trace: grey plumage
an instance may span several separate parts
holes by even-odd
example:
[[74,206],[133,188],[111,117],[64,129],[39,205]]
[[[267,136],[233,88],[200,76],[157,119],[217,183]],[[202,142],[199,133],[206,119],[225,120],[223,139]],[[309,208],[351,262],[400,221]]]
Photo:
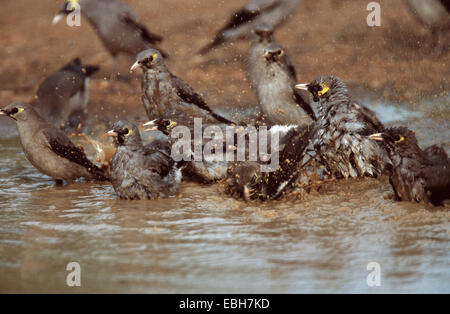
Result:
[[60,130],[56,128],[42,119],[32,106],[21,103],[14,103],[5,107],[0,113],[2,115],[7,115],[16,121],[22,146],[26,157],[32,165],[40,171],[56,180],[64,180],[70,182],[81,177],[91,180],[97,180],[102,181],[107,179],[103,171],[89,161],[84,152],[72,143],[68,137]]
[[163,147],[150,143],[144,146],[137,127],[131,123],[121,120],[114,124],[112,130],[107,134],[114,137],[117,149],[111,162],[110,177],[114,189],[120,198],[132,200],[135,199],[152,199],[174,195],[178,190],[179,184],[181,180],[181,171],[176,167],[175,163],[169,154],[167,150],[170,143]]
[[268,124],[286,124],[307,125],[313,122],[316,118],[307,98],[301,91],[295,89],[296,80],[296,73],[295,68],[292,63],[284,48],[277,44],[273,36],[273,31],[270,25],[264,24],[255,28],[247,63],[247,69],[249,80],[258,97],[258,101],[261,108],[262,112],[268,119]]
[[98,71],[99,67],[92,65],[83,65],[80,59],[76,58],[46,78],[40,85],[37,92],[38,99],[37,106],[37,110],[41,117],[56,126],[64,126],[70,129],[76,129],[85,124],[88,113],[88,82],[91,75]]
[[274,28],[283,22],[293,13],[300,3],[300,0],[249,0],[244,7],[234,12],[225,26],[222,27],[218,32],[213,41],[200,50],[199,53],[204,54],[208,52],[213,48],[225,42],[243,38],[248,38],[255,26],[262,23],[266,23]]
[[315,126],[315,134],[312,140],[312,144],[322,162],[332,174],[338,177],[355,177],[367,175],[376,177],[382,173],[390,163],[386,150],[366,136],[381,131],[385,128],[377,118],[374,112],[352,99],[345,85],[339,78],[331,76],[323,76],[309,84],[298,84],[297,87],[305,90],[309,90],[313,97],[318,103],[318,120]]
[[130,8],[127,4],[119,0],[77,0],[73,1],[65,1],[62,8],[52,21],[55,25],[64,15],[72,12],[72,3],[78,3],[81,9],[81,13],[86,17],[94,28],[105,47],[110,53],[115,61],[118,54],[122,53],[133,57],[140,51],[152,47],[162,40],[161,36],[150,33],[147,29],[141,22],[134,10]]
[[198,94],[185,82],[171,73],[168,69],[160,52],[155,49],[148,49],[138,54],[136,63],[130,68],[133,70],[139,67],[143,68],[142,87],[142,100],[146,110],[147,115],[150,120],[157,119],[167,119],[172,120],[192,128],[193,126],[194,118],[202,118],[202,124],[215,124],[219,123],[232,124],[233,122],[217,114],[210,108],[199,94]]

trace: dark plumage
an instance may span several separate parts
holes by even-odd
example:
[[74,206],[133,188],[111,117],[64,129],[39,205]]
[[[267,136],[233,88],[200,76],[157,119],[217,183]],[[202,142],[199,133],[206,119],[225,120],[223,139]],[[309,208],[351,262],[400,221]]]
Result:
[[269,25],[264,24],[255,28],[251,47],[248,58],[247,67],[249,80],[258,97],[259,104],[263,113],[267,116],[270,124],[286,124],[307,125],[312,123],[316,118],[314,112],[307,99],[301,91],[295,89],[296,79],[296,71],[284,48],[277,44],[273,36],[273,31]]
[[88,82],[91,75],[98,71],[99,67],[92,65],[83,65],[80,59],[76,58],[46,78],[39,87],[37,93],[38,98],[37,109],[38,113],[47,121],[58,127],[60,126],[72,130],[79,129],[84,125],[87,118],[88,112],[87,106],[88,102]]
[[339,78],[331,76],[323,76],[309,84],[298,84],[297,88],[309,91],[318,105],[318,120],[315,127],[316,131],[311,142],[321,161],[334,176],[338,177],[379,176],[390,163],[386,150],[377,143],[366,137],[372,133],[381,132],[384,128],[382,124],[377,118],[374,112],[352,99],[345,85]]
[[52,21],[55,25],[60,19],[74,10],[73,3],[78,3],[81,9],[81,13],[86,17],[94,28],[104,45],[116,62],[117,55],[121,53],[134,57],[138,52],[148,48],[152,48],[157,43],[161,41],[162,37],[149,32],[146,27],[142,24],[137,15],[127,4],[119,0],[74,0],[68,1],[66,0],[61,9]]
[[289,15],[293,13],[299,4],[301,0],[249,0],[246,6],[234,12],[225,26],[220,29],[212,42],[208,44],[198,52],[201,54],[206,54],[213,48],[228,41],[249,37],[252,31],[256,25],[263,23],[267,24],[274,28],[286,20]]
[[371,139],[383,142],[387,149],[393,165],[392,173],[390,180],[396,195],[399,200],[430,203],[434,205],[441,205],[444,200],[450,199],[450,160],[446,152],[442,148],[435,145],[427,148],[423,152],[418,145],[414,132],[405,127],[397,127],[393,128],[389,128],[380,133],[370,135]]
[[193,127],[194,118],[202,118],[202,124],[215,124],[219,123],[232,124],[233,122],[217,114],[210,108],[199,94],[198,94],[185,82],[171,73],[167,67],[161,54],[156,49],[148,49],[138,54],[136,63],[132,66],[131,70],[141,67],[143,69],[142,88],[142,99],[149,119],[167,119],[179,122],[189,127]]
[[157,146],[150,143],[144,146],[141,139],[138,128],[134,125],[126,121],[121,120],[114,124],[113,129],[106,134],[114,137],[117,149],[111,162],[110,177],[114,189],[120,198],[129,200],[140,199],[152,199],[174,195],[178,191],[178,187],[181,180],[181,174],[180,170],[176,168],[175,163],[165,149]]
[[58,181],[63,180],[70,182],[81,177],[91,180],[96,180],[103,181],[107,179],[103,171],[89,161],[84,152],[72,143],[68,137],[60,130],[56,128],[42,119],[32,106],[21,103],[14,103],[5,107],[0,113],[2,115],[6,115],[16,121],[22,146],[26,157],[36,169]]
[[[256,199],[265,200],[275,199],[292,191],[293,185],[306,162],[311,159],[305,157],[305,149],[309,143],[312,133],[312,129],[305,127],[289,127],[281,138],[280,151],[271,152],[271,159],[278,158],[279,162],[272,171],[262,171],[262,166],[270,164],[271,160],[254,162],[255,161],[247,161],[234,163],[229,169],[228,173],[228,177],[224,185],[226,193],[236,198],[243,198],[246,200]],[[281,129],[281,126],[276,127]]]

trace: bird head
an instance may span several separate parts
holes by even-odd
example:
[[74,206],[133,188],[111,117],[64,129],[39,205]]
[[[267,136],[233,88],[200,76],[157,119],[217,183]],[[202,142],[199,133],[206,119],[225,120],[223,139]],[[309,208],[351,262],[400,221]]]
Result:
[[369,138],[373,140],[382,142],[392,150],[398,152],[402,152],[409,149],[413,147],[418,147],[417,139],[414,132],[410,130],[406,127],[395,127],[387,129],[383,132],[370,135]]
[[111,130],[106,133],[109,136],[113,137],[117,146],[126,145],[141,145],[142,143],[138,128],[133,124],[129,122],[124,120],[120,120],[113,125]]
[[177,122],[167,119],[155,119],[144,124],[143,126],[145,127],[145,131],[154,131],[158,130],[164,134],[168,136],[172,130],[177,124]]
[[12,103],[7,106],[3,109],[0,109],[0,115],[7,116],[11,118],[17,122],[23,121],[27,121],[30,115],[37,115],[36,111],[29,105],[28,104],[20,103]]
[[145,71],[147,69],[157,68],[159,66],[164,65],[164,60],[161,54],[158,50],[154,49],[148,49],[139,53],[136,58],[136,61],[130,69],[130,72],[132,72],[136,69],[140,67],[141,68]]
[[276,44],[269,44],[264,50],[263,56],[266,60],[269,63],[281,61],[284,56],[285,56],[285,52],[283,48]]
[[55,15],[53,19],[52,24],[56,24],[65,16],[74,11],[79,4],[79,0],[65,0],[63,5],[59,12]]
[[266,23],[261,23],[263,24],[258,24],[253,30],[254,37],[257,41],[261,42],[265,42],[269,43],[273,42],[273,27],[270,25]]
[[332,100],[332,98],[340,95],[344,96],[348,93],[347,89],[343,81],[336,77],[332,76],[322,76],[313,82],[304,84],[297,84],[295,87],[302,90],[309,91],[312,95],[315,102],[321,101],[319,100],[324,99]]

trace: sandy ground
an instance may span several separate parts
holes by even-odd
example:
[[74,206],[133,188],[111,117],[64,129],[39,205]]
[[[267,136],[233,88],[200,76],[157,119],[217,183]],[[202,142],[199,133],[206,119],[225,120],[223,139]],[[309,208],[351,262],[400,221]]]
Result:
[[[276,38],[287,50],[294,62],[300,81],[310,81],[322,74],[333,74],[341,77],[352,87],[360,87],[371,90],[379,96],[394,101],[417,103],[424,97],[437,97],[448,95],[450,53],[437,58],[428,56],[420,52],[420,46],[429,34],[428,30],[414,19],[402,0],[380,1],[382,12],[382,27],[367,27],[367,1],[343,0],[326,0],[308,1],[304,0],[291,18],[276,31]],[[91,79],[90,91],[91,99],[90,103],[91,121],[101,121],[106,124],[122,115],[141,120],[144,113],[140,98],[140,75],[136,75],[131,82],[120,82],[107,79],[113,69],[112,59],[102,45],[88,21],[83,18],[81,27],[69,27],[64,22],[52,27],[51,20],[62,4],[61,0],[42,0],[36,5],[27,0],[2,1],[0,19],[0,107],[14,101],[30,101],[34,96],[40,82],[48,75],[73,58],[80,56],[84,63],[99,64],[103,69]],[[211,107],[234,107],[238,108],[255,106],[256,99],[247,82],[242,63],[248,48],[248,43],[244,41],[233,43],[204,57],[196,56],[195,52],[210,40],[234,10],[245,4],[243,0],[214,1],[208,0],[171,0],[157,1],[127,0],[150,30],[165,37],[162,46],[171,56],[168,64],[173,73],[183,78],[205,97]],[[125,57],[120,59],[120,70],[126,73],[133,61]]]

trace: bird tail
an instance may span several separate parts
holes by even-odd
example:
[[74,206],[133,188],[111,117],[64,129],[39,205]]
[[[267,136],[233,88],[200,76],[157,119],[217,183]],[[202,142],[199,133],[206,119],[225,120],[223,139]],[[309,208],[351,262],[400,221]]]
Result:
[[92,179],[96,181],[109,181],[109,179],[107,175],[104,170],[105,169],[100,168],[93,164],[91,164],[87,169],[92,176]]
[[224,42],[224,38],[221,33],[219,33],[212,42],[211,42],[202,48],[196,53],[200,55],[204,55],[206,54],[213,48],[223,43]]

